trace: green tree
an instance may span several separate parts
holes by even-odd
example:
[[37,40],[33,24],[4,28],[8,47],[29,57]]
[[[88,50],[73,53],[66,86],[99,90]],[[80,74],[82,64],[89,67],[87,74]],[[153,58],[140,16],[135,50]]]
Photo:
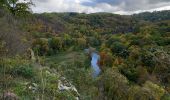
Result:
[[108,99],[109,100],[127,100],[128,88],[128,80],[122,75],[117,71],[110,68],[106,70],[104,74],[103,74],[101,78],[101,82],[103,82],[104,91],[105,95]]
[[114,42],[111,47],[112,53],[118,56],[125,58],[129,56],[129,52],[127,47],[121,43],[119,42]]
[[1,0],[0,3],[0,7],[3,8],[7,5],[7,0]]
[[1,0],[0,3],[1,8],[8,9],[13,15],[18,16],[23,16],[29,14],[31,12],[30,5],[34,5],[33,4],[31,0],[27,2],[21,2],[18,0]]

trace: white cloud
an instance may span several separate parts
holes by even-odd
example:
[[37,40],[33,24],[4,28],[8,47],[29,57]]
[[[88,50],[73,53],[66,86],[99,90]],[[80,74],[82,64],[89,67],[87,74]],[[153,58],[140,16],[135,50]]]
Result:
[[[93,0],[37,0],[33,1],[36,6],[34,7],[35,6],[32,7],[33,11],[34,12],[38,13],[47,12],[79,12],[79,13],[83,12],[87,13],[102,12],[107,12],[121,14],[129,14],[141,12],[146,11],[164,10],[170,10],[170,2],[166,3],[167,2],[160,2],[152,4],[149,4],[148,1],[144,0],[140,0],[143,2],[140,2],[141,4],[142,5],[138,4],[137,3],[138,0],[131,0],[127,3],[128,0],[120,0],[123,1],[115,5],[111,4],[113,3],[104,2],[105,0],[102,2],[98,3],[97,2],[93,5],[84,5],[83,3],[85,2],[91,4],[89,3],[94,3]],[[127,4],[130,2],[133,4]],[[134,2],[134,4],[132,3]]]
[[133,14],[137,14],[143,12],[147,12],[145,11],[149,12],[158,11],[166,10],[170,10],[170,6],[164,6],[166,7],[161,7],[147,10],[143,10],[131,11],[118,11],[114,12],[115,14],[128,15]]
[[90,9],[83,6],[79,3],[81,3],[81,0],[71,0],[73,1],[69,0],[49,0],[45,2],[42,2],[38,0],[34,1],[34,2],[36,6],[37,7],[33,7],[33,11],[36,12],[81,12],[86,9]]

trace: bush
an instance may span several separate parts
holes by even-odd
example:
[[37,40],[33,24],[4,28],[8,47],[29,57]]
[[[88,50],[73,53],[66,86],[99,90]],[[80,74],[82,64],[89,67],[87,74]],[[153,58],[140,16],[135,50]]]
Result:
[[32,66],[28,65],[20,65],[22,66],[15,67],[12,71],[12,75],[17,76],[21,76],[25,78],[30,78],[34,77],[35,73]]
[[63,42],[61,38],[59,37],[55,37],[49,40],[50,49],[51,49],[56,52],[60,50],[62,50],[63,44]]
[[120,42],[120,39],[119,38],[111,37],[111,39],[110,37],[106,43],[106,44],[109,48],[113,43],[118,42]]
[[101,77],[101,78],[100,82],[103,83],[104,92],[105,94],[104,93],[105,97],[106,97],[110,100],[126,100],[128,91],[128,80],[122,75],[117,71],[110,68],[106,70]]
[[129,68],[123,68],[121,69],[121,73],[127,77],[128,79],[129,80],[133,82],[137,82],[138,78],[138,73],[136,68],[132,67],[127,67]]
[[142,63],[143,61],[144,66],[153,67],[155,66],[156,62],[153,57],[152,55],[145,53],[141,55]]
[[155,41],[157,45],[161,46],[165,46],[170,44],[170,38],[164,38],[166,37],[162,38],[157,38],[153,40]]
[[128,99],[126,100],[165,100],[167,99],[162,99],[160,98],[164,95],[165,91],[164,89],[156,84],[153,83],[149,81],[148,81],[142,86],[137,86],[139,85],[133,86],[132,85],[129,89],[128,94]]
[[87,41],[83,38],[78,38],[77,40],[77,44],[78,48],[82,49],[86,47],[87,43]]
[[166,95],[162,96],[161,100],[170,100],[170,94],[164,94]]
[[129,56],[129,52],[126,46],[119,42],[117,42],[113,43],[113,45],[111,47],[112,53],[118,56],[125,58]]
[[100,40],[94,37],[89,37],[91,38],[87,38],[87,41],[90,46],[99,46],[101,44]]
[[[113,63],[113,58],[111,54],[112,53],[102,51],[101,53],[100,51],[100,62],[99,60],[100,66],[105,67],[112,67]],[[103,68],[102,69],[103,71]]]
[[48,53],[49,49],[48,40],[44,38],[42,38],[35,40],[33,43],[33,49],[38,55],[43,56],[41,55],[46,55]]
[[148,89],[149,91],[152,95],[154,99],[155,100],[160,100],[163,95],[164,95],[165,91],[163,88],[158,85],[153,83],[149,81],[145,82],[145,83],[143,87],[144,88]]

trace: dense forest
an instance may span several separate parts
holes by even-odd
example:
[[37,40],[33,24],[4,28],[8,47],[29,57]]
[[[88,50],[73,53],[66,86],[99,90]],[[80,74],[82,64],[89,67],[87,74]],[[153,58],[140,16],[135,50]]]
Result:
[[[107,13],[94,13],[90,14],[70,12],[71,13],[32,13],[29,7],[33,2],[23,3],[18,3],[17,0],[11,0],[11,2],[6,2],[6,0],[2,0],[0,3],[0,78],[0,99],[5,100],[170,100],[170,11],[163,11],[147,12],[131,15],[122,15]],[[98,64],[101,70],[100,74],[96,77],[92,77],[91,56],[91,52],[96,52],[100,57]],[[85,49],[89,49],[89,53],[85,53]]]

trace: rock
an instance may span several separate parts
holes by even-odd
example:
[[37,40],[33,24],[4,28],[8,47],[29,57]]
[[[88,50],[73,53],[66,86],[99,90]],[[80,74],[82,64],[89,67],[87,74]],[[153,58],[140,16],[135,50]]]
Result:
[[77,90],[75,86],[70,83],[71,82],[67,81],[65,77],[61,77],[59,81],[58,79],[58,89],[61,91],[69,91],[74,95],[76,100],[79,100],[79,97],[80,95]]
[[36,58],[34,52],[30,47],[28,50],[27,49],[29,59],[33,62],[37,61],[36,60]]
[[33,50],[31,48],[30,50],[31,55],[31,59],[34,63],[36,60],[35,55]]
[[32,91],[34,94],[38,89],[38,85],[35,83],[29,83],[26,85],[28,90]]
[[5,92],[2,98],[2,100],[19,100],[18,96],[17,95],[13,93],[8,91],[9,92]]

